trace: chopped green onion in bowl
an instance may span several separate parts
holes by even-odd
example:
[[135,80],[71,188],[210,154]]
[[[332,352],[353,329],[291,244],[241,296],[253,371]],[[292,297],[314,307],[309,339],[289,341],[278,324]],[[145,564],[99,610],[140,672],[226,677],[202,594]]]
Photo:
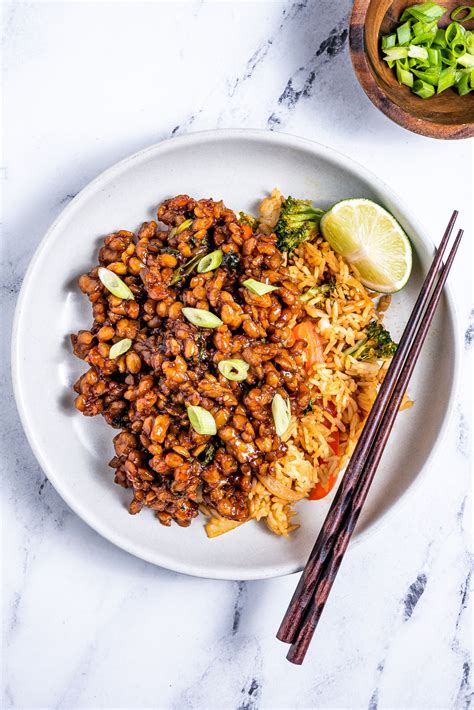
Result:
[[217,429],[215,420],[211,412],[208,411],[202,407],[189,405],[186,409],[189,420],[192,427],[198,434],[214,436],[217,432]]
[[291,421],[291,404],[289,399],[285,399],[277,392],[273,398],[271,408],[277,436],[281,437],[287,430]]
[[247,376],[250,365],[248,363],[239,359],[229,359],[227,360],[223,360],[218,363],[219,372],[225,377],[230,380],[240,382],[245,380]]
[[116,297],[125,300],[135,300],[132,292],[125,282],[116,274],[112,271],[101,266],[98,270],[98,277],[105,288]]
[[261,296],[276,290],[279,288],[266,283],[260,282],[252,278],[251,278],[244,281],[243,284],[248,290],[257,295]]
[[216,315],[206,310],[188,307],[186,307],[181,310],[183,314],[189,322],[198,327],[205,328],[216,328],[223,324],[223,321]]
[[117,342],[112,345],[109,352],[109,359],[114,359],[122,355],[127,352],[130,348],[132,344],[132,340],[128,338],[125,338]]
[[[460,6],[451,13],[452,22],[444,29],[438,28],[438,22],[447,10],[433,1],[407,7],[400,17],[400,23],[394,32],[381,37],[381,47],[384,61],[395,71],[399,84],[409,87],[413,93],[424,99],[430,98],[452,87],[462,96],[472,92],[471,82],[461,70],[474,68],[474,32],[466,29],[459,23],[471,18],[470,10],[474,10],[468,6]],[[469,10],[460,20],[456,21],[463,10]]]
[[197,273],[206,273],[213,270],[217,269],[221,265],[223,256],[222,250],[216,250],[202,257],[198,263],[197,268]]

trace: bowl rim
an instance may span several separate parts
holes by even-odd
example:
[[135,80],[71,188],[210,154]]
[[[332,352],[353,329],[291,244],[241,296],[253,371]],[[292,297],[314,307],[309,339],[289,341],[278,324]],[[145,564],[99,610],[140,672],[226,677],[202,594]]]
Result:
[[[405,129],[420,135],[441,140],[460,140],[474,137],[474,122],[459,124],[440,124],[414,115],[392,101],[382,90],[375,80],[367,55],[365,40],[365,20],[370,0],[354,0],[349,26],[349,46],[352,65],[357,78],[365,93],[372,103],[390,119]],[[364,26],[355,23],[355,13],[362,13],[364,20]],[[361,70],[361,64],[364,70]],[[355,58],[357,54],[357,62]]]
[[[434,251],[435,245],[405,202],[379,177],[353,159],[334,149],[309,139],[283,133],[261,129],[248,129],[236,128],[207,130],[169,138],[154,144],[122,159],[103,171],[80,191],[54,220],[34,252],[24,277],[16,305],[12,330],[11,353],[11,367],[14,396],[22,425],[29,444],[40,466],[57,492],[66,503],[79,517],[104,538],[132,555],[151,563],[173,571],[204,578],[230,580],[255,580],[283,576],[301,571],[302,565],[293,561],[259,571],[239,571],[239,567],[227,566],[210,573],[191,561],[173,564],[158,551],[148,552],[122,534],[111,531],[106,523],[70,492],[49,464],[47,455],[37,441],[22,395],[20,372],[19,336],[30,282],[40,258],[64,220],[77,209],[98,186],[126,168],[129,163],[145,160],[149,157],[167,151],[171,144],[185,147],[210,142],[243,139],[274,144],[275,148],[286,147],[309,150],[315,157],[324,157],[339,167],[349,169],[395,203],[414,229],[421,241]],[[459,384],[462,346],[459,313],[450,285],[446,283],[445,290],[448,310],[453,321],[454,337],[454,358],[451,387],[444,417],[441,423],[437,439],[414,480],[383,514],[350,542],[352,549],[380,529],[402,505],[427,476],[429,466],[449,427],[453,413]]]

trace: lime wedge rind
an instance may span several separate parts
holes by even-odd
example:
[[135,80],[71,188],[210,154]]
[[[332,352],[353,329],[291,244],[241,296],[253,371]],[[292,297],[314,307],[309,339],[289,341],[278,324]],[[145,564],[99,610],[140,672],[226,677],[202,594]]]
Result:
[[354,198],[336,203],[321,219],[321,230],[324,237],[335,251],[345,257],[348,262],[354,265],[359,273],[360,281],[369,289],[383,293],[393,293],[403,288],[410,276],[412,265],[412,249],[408,238],[400,225],[391,214],[378,204],[364,198]]

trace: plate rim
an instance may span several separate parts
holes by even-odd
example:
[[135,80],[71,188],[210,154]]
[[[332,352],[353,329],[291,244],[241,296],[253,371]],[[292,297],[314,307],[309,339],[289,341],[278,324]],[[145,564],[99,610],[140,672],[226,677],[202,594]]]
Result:
[[[349,166],[355,174],[386,194],[395,202],[422,240],[435,250],[435,245],[420,221],[399,195],[382,179],[357,161],[338,150],[307,138],[286,133],[261,129],[231,128],[205,130],[168,138],[144,148],[116,162],[101,172],[83,187],[52,222],[33,253],[23,279],[15,308],[12,330],[11,351],[11,369],[14,398],[24,432],[33,454],[50,482],[63,500],[85,523],[108,541],[140,559],[169,570],[201,578],[225,580],[256,580],[284,576],[302,571],[302,566],[296,562],[243,571],[238,567],[204,568],[191,562],[183,564],[162,557],[158,548],[152,554],[140,548],[125,536],[110,531],[107,525],[79,503],[77,497],[68,493],[49,464],[46,455],[37,441],[22,398],[20,380],[21,359],[18,351],[19,337],[29,284],[42,254],[65,219],[104,181],[126,168],[127,164],[145,159],[148,154],[158,154],[167,150],[172,145],[190,146],[200,143],[241,139],[261,141],[291,148],[306,149],[342,166]],[[373,535],[407,502],[408,498],[426,478],[430,463],[444,439],[453,415],[460,378],[461,343],[459,311],[450,284],[445,285],[445,294],[454,329],[454,358],[451,388],[445,414],[436,441],[414,480],[386,511],[365,530],[352,539],[350,545],[351,549]]]

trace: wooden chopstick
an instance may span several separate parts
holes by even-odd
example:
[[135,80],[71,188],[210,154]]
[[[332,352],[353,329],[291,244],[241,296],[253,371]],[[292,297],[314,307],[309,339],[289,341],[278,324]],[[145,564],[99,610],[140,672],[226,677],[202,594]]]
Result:
[[311,601],[301,622],[291,647],[287,655],[288,660],[296,664],[302,663],[321,615],[365,501],[378,465],[389,437],[405,392],[435,313],[448,275],[464,231],[459,229],[456,239],[427,306],[408,353],[399,378],[395,385],[384,413],[379,423],[379,427],[364,467],[358,479],[348,510],[339,516],[339,525],[337,531],[337,538],[323,570],[314,586]]
[[426,303],[442,262],[442,258],[451,235],[458,213],[454,211],[450,219],[434,259],[431,265],[391,363],[347,468],[298,584],[277,634],[278,639],[287,643],[293,643],[308,605],[313,595],[315,586],[337,539],[338,527],[341,515],[349,508],[355,484],[369,453],[383,413],[402,369]]

